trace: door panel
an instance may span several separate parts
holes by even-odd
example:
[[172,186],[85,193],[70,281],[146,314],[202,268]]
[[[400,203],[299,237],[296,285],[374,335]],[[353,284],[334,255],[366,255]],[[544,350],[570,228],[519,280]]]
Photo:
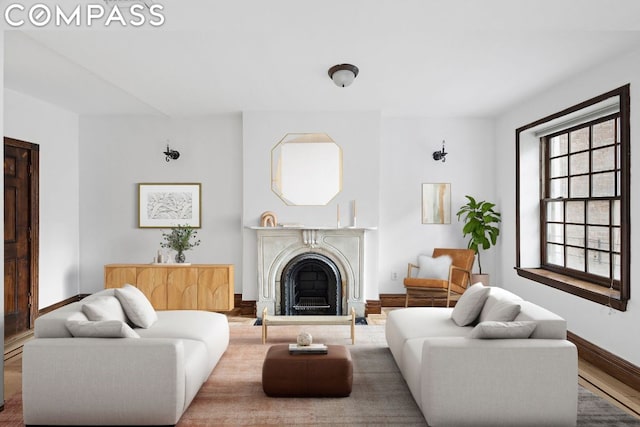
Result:
[[5,137],[4,175],[4,280],[5,338],[25,331],[32,327],[32,314],[31,299],[32,293],[32,247],[30,239],[32,216],[32,190],[30,169],[32,149],[7,145]]

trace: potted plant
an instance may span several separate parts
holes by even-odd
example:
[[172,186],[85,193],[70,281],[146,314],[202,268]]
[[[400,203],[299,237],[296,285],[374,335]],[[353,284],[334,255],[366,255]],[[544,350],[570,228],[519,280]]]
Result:
[[193,227],[178,225],[171,229],[170,233],[163,232],[162,236],[164,240],[160,245],[161,247],[171,249],[177,252],[175,258],[176,263],[184,263],[186,258],[183,252],[193,248],[199,245],[201,240],[197,239],[197,232]]
[[495,245],[500,232],[498,226],[501,221],[501,214],[494,210],[495,204],[485,201],[476,201],[473,197],[466,195],[468,202],[462,206],[457,213],[458,221],[462,216],[464,221],[463,236],[471,235],[468,244],[468,248],[473,250],[477,255],[479,271],[480,275],[473,275],[472,281],[479,281],[487,285],[489,284],[489,275],[482,272],[480,249],[487,250],[493,245]]

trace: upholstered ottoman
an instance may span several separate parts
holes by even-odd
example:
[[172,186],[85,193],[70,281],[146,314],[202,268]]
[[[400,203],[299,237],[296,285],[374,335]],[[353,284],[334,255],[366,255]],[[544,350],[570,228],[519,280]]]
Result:
[[264,361],[262,373],[262,383],[264,392],[269,396],[288,397],[345,397],[350,395],[352,388],[353,370],[351,356],[347,348],[339,345],[328,345],[328,354],[290,354],[288,344],[274,345],[269,348]]

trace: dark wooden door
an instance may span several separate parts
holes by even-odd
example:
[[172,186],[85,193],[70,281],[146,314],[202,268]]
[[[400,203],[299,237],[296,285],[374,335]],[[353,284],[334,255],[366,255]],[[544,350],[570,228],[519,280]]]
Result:
[[37,164],[38,153],[36,145],[5,138],[4,151],[4,299],[5,325],[5,338],[19,334],[31,328],[34,317],[33,297],[37,290],[35,283],[37,254],[33,240],[33,232],[38,226],[34,222],[34,217],[37,222],[37,190],[37,178],[33,174],[33,169]]

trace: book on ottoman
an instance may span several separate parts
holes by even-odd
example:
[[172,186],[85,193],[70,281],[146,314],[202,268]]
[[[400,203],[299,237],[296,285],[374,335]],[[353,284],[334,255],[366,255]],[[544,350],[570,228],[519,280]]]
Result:
[[307,354],[311,353],[316,354],[328,354],[328,347],[324,344],[314,344],[316,343],[305,346],[301,346],[297,344],[289,344],[289,352],[293,354],[300,353]]

